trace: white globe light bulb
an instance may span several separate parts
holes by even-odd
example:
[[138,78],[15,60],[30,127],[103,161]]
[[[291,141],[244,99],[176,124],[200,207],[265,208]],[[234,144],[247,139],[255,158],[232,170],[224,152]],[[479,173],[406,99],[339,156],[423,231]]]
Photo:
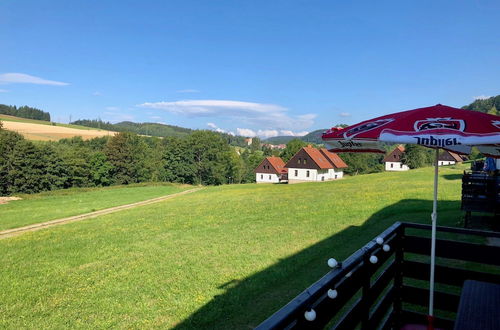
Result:
[[389,252],[390,250],[390,246],[388,244],[384,244],[383,246],[383,250],[386,252]]
[[314,309],[309,310],[311,311],[306,311],[304,315],[305,319],[308,321],[314,321],[316,318],[316,311],[315,313]]
[[327,294],[329,298],[334,299],[336,298],[338,294],[337,290],[331,289],[329,289],[327,293]]
[[331,258],[329,259],[328,260],[328,266],[332,268],[335,268],[338,264],[339,263],[335,260],[337,259]]
[[373,264],[374,264],[378,262],[378,258],[374,255],[372,255],[369,259],[369,261]]
[[381,237],[377,237],[376,239],[376,243],[380,245],[382,245],[384,241]]

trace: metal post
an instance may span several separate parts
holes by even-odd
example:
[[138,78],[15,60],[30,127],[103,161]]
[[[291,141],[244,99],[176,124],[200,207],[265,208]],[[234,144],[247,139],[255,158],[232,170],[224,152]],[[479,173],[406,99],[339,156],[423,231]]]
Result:
[[433,211],[431,216],[432,224],[431,249],[431,263],[430,270],[429,303],[429,329],[433,329],[433,324],[434,316],[433,312],[434,284],[435,255],[436,228],[437,216],[437,207],[438,185],[438,162],[439,150],[440,149],[436,148],[434,168],[434,186],[433,207]]

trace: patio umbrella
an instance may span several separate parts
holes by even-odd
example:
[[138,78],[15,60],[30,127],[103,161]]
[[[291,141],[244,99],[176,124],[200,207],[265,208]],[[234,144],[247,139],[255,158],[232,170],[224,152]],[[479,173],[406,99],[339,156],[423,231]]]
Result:
[[386,153],[385,145],[392,144],[415,144],[436,149],[435,157],[433,211],[431,216],[432,224],[430,279],[429,315],[430,326],[432,327],[433,313],[434,278],[436,228],[437,214],[438,162],[439,148],[462,154],[469,154],[473,146],[477,147],[485,156],[500,158],[500,116],[496,116],[474,111],[464,110],[438,104],[438,105],[401,112],[375,118],[344,128],[333,128],[325,132],[322,137],[328,149],[333,152],[365,152]]

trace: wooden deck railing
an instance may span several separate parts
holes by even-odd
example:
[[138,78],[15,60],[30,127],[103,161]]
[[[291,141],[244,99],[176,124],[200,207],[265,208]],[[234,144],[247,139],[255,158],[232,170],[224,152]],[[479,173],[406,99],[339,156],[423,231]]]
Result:
[[[406,323],[426,324],[426,316],[428,301],[429,262],[430,242],[429,236],[430,226],[426,225],[397,222],[378,236],[383,240],[382,244],[377,243],[375,238],[340,264],[257,327],[257,329],[353,329],[357,327],[364,329],[398,329]],[[439,232],[451,237],[453,240],[438,239],[436,243],[436,254],[437,258],[435,278],[436,284],[435,301],[436,317],[435,326],[446,329],[453,328],[454,314],[458,307],[460,288],[466,279],[500,283],[500,247],[471,242],[485,237],[500,238],[500,233],[444,227],[438,227]]]

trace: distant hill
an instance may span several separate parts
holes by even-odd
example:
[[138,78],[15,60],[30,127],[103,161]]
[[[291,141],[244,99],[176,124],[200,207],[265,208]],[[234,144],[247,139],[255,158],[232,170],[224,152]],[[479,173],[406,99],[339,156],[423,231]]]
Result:
[[[180,137],[178,138],[186,137],[196,130],[171,125],[156,123],[138,123],[127,121],[121,122],[114,124],[100,120],[85,120],[78,120],[70,124],[72,124],[118,132],[131,132],[142,135],[162,137]],[[246,146],[245,137],[239,136],[235,136],[224,133],[217,133],[220,135],[227,141],[229,145],[244,147]]]
[[78,120],[71,123],[72,124],[95,128],[121,132],[125,131],[145,135],[163,137],[171,136],[180,137],[189,135],[193,130],[176,126],[156,123],[136,123],[128,121],[121,122],[114,124],[108,122],[104,122],[100,120],[85,120]]
[[275,145],[281,144],[285,144],[292,140],[293,139],[298,137],[292,136],[278,136],[269,138],[263,140],[264,143],[267,143]]
[[327,130],[325,129],[320,129],[309,133],[306,135],[301,137],[293,136],[280,136],[268,138],[262,141],[265,143],[268,143],[276,145],[279,144],[286,144],[290,141],[294,139],[299,139],[303,141],[312,143],[317,144],[322,144],[323,142],[321,139],[322,133]]
[[466,106],[462,107],[462,109],[472,110],[495,115],[499,115],[500,105],[500,95],[499,95],[485,99],[478,99]]
[[301,137],[300,139],[306,142],[308,142],[316,144],[322,144],[324,143],[322,139],[321,138],[322,134],[328,129],[320,129],[311,132],[306,135]]

